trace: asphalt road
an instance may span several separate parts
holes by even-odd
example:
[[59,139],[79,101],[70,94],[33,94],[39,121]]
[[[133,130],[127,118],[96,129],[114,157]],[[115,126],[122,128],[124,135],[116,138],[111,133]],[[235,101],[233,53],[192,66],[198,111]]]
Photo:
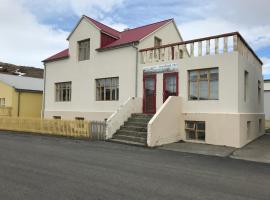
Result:
[[0,132],[0,200],[67,200],[71,199],[78,200],[84,199],[97,200],[105,200],[110,199],[114,200],[151,199],[155,200],[180,199],[187,200],[191,199],[236,200],[263,199],[270,200],[270,165],[233,159],[207,156],[153,149],[149,149],[106,142],[92,142],[50,137],[10,134]]

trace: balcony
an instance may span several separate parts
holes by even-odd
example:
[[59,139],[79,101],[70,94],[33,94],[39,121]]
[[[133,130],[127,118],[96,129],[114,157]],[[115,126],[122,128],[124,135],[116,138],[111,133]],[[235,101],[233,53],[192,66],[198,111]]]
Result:
[[261,67],[263,63],[244,39],[238,32],[232,32],[234,33],[229,33],[202,38],[170,44],[159,46],[161,47],[154,47],[140,50],[140,64],[147,64],[161,62],[167,62],[175,60],[188,58],[193,57],[207,56],[214,55],[218,55],[227,53],[236,52],[236,51],[250,62],[254,63],[256,65]]

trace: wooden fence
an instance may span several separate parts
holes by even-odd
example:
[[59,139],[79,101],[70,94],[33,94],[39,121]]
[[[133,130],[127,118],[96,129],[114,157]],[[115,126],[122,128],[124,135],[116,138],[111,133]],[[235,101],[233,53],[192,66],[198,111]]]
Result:
[[2,117],[0,117],[0,130],[6,130],[23,132],[27,132],[43,134],[63,136],[69,137],[82,138],[87,138],[93,140],[105,140],[105,132],[106,126],[105,122],[94,122],[79,120],[64,120],[50,119],[28,118]]

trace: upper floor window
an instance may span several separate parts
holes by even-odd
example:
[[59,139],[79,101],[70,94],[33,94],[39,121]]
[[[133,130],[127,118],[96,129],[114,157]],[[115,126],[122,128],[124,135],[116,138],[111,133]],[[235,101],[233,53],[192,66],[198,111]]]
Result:
[[108,78],[100,79],[96,79],[96,100],[99,101],[110,101],[119,100],[119,78],[117,77],[113,78]]
[[249,72],[245,70],[244,75],[244,101],[247,101],[248,91],[248,86]]
[[55,83],[55,99],[58,103],[59,102],[71,101],[71,82],[62,82],[60,83]]
[[4,107],[5,105],[5,98],[0,98],[0,107]]
[[260,104],[261,100],[261,89],[262,85],[261,87],[261,82],[262,81],[258,80],[258,101]]
[[162,44],[162,40],[160,38],[156,37],[154,39],[154,47],[160,47]]
[[205,69],[195,70],[189,71],[189,92],[188,96],[189,100],[218,100],[218,92],[219,72],[218,68],[212,68],[210,69]]
[[78,59],[79,61],[88,60],[90,59],[90,39],[86,39],[88,40],[79,41],[78,44],[78,52],[79,50]]

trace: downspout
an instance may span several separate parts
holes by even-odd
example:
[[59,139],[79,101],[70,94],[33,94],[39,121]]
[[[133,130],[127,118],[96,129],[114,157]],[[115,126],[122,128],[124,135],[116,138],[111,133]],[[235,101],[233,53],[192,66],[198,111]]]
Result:
[[138,59],[139,61],[138,52],[138,48],[135,44],[134,42],[132,46],[136,51],[136,60],[135,75],[135,97],[138,97]]
[[45,92],[46,78],[46,65],[44,62],[44,67],[43,82],[43,92],[42,96],[43,94],[42,108],[41,118],[44,118],[45,102]]

